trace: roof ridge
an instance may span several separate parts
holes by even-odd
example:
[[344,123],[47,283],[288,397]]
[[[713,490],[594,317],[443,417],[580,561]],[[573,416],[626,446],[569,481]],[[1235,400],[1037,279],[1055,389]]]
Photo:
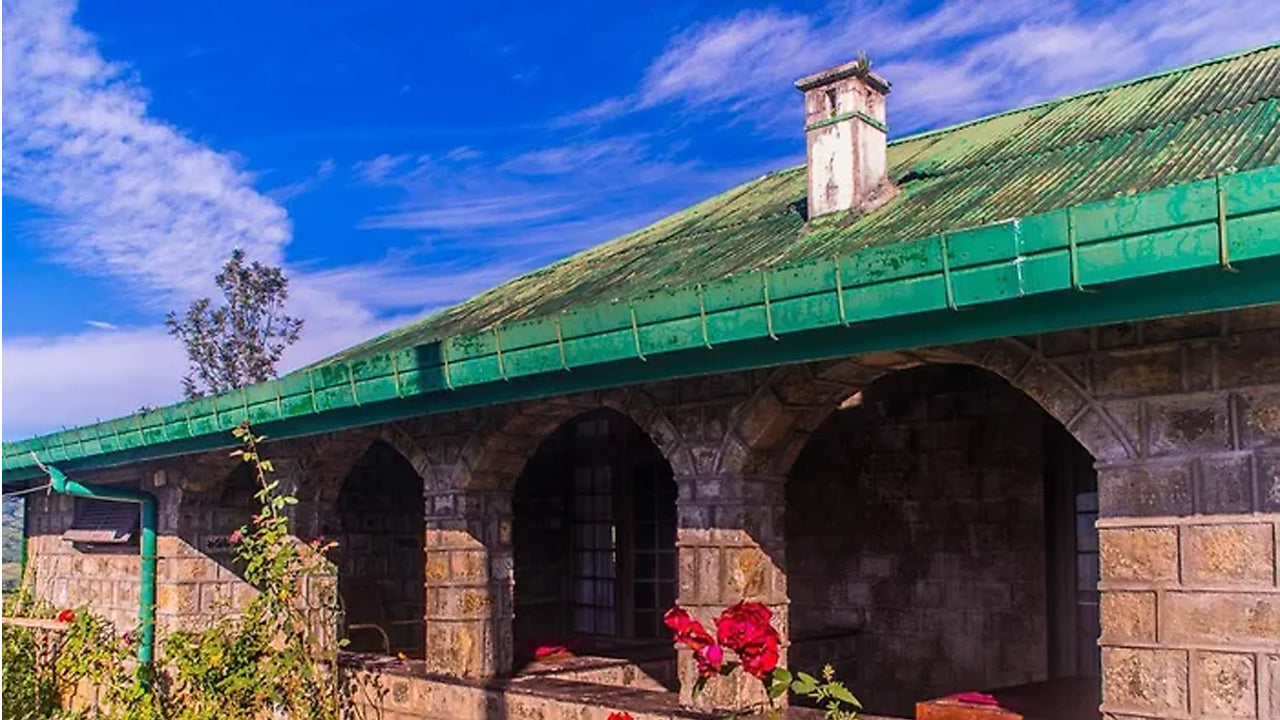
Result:
[[1066,102],[1161,78],[1186,72],[1210,65],[1232,61],[1250,55],[1280,48],[1280,40],[1232,53],[1107,84],[1061,97],[1052,98],[1026,105],[963,121],[944,127],[927,130],[891,140],[889,145],[911,142],[932,136],[945,134],[978,124],[1013,114]]
[[903,176],[918,179],[937,178],[955,173],[969,171],[976,167],[998,165],[1021,160],[1041,158],[1051,154],[1120,138],[1138,135],[1189,122],[1233,112],[1248,110],[1260,105],[1273,102],[1280,99],[1280,95],[1274,94],[1227,107],[1191,113],[1178,118],[1169,118],[1140,127],[1126,128],[1121,131],[1101,134],[1074,142],[1057,145],[1029,153],[1015,154],[959,164],[938,172],[908,170]]

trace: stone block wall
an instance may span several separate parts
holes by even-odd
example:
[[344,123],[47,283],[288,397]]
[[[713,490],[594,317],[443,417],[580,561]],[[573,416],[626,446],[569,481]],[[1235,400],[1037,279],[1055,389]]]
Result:
[[1099,461],[1099,536],[1104,710],[1118,718],[1280,718],[1280,686],[1273,682],[1280,653],[1280,594],[1277,590],[1277,525],[1280,515],[1280,317],[1276,307],[1213,316],[1200,316],[1095,330],[1086,342],[1084,333],[1062,334],[1047,348],[1063,365],[1076,368],[1091,396],[1116,427],[1120,446]]
[[1048,675],[1046,560],[1043,448],[1044,414],[1031,400],[992,374],[970,366],[928,366],[886,376],[864,390],[859,405],[835,412],[814,434],[796,462],[787,484],[787,542],[792,632],[795,639],[843,633],[852,635],[852,654],[842,658],[819,655],[830,643],[803,644],[792,649],[796,667],[814,672],[832,660],[850,687],[877,689],[864,700],[869,711],[910,716],[917,701],[967,688],[996,688],[1045,679]]
[[[342,477],[373,440],[384,439],[410,462],[424,482],[426,646],[430,671],[475,678],[502,676],[511,670],[511,491],[525,464],[546,436],[571,416],[606,406],[630,416],[653,439],[672,466],[679,491],[679,602],[704,619],[743,597],[766,602],[776,611],[778,628],[789,637],[791,551],[784,535],[787,476],[814,433],[840,402],[891,372],[932,363],[966,363],[989,370],[1026,394],[1066,427],[1098,462],[1102,569],[1104,707],[1117,718],[1276,717],[1279,594],[1261,579],[1275,576],[1275,555],[1252,553],[1229,582],[1222,580],[1219,560],[1232,557],[1220,536],[1193,528],[1226,525],[1253,546],[1280,517],[1280,306],[937,348],[871,354],[843,360],[708,376],[423,418],[270,447],[267,452],[304,499],[296,513],[303,536],[318,529]],[[157,489],[162,499],[162,618],[193,618],[223,595],[221,565],[199,546],[197,526],[221,533],[191,500],[201,484],[230,472],[185,467],[186,480]],[[57,543],[58,509],[33,505],[33,561],[41,591],[68,604],[90,601],[117,612]],[[1132,632],[1117,634],[1118,609],[1154,607],[1154,617],[1118,623]],[[752,692],[746,686],[710,700],[731,704]],[[683,687],[691,686],[693,662],[681,654]]]
[[140,581],[140,560],[136,543],[124,546],[87,549],[63,540],[61,536],[71,525],[74,517],[75,499],[69,496],[37,494],[27,495],[26,503],[29,569],[35,594],[60,609],[78,607],[87,603],[99,614],[125,629],[134,627],[138,620],[138,596]]
[[1280,606],[1276,579],[1277,521],[1275,517],[1239,514],[1144,521],[1105,519],[1099,522],[1102,542],[1104,664],[1107,670],[1103,689],[1107,708],[1119,713],[1139,716],[1280,718]]

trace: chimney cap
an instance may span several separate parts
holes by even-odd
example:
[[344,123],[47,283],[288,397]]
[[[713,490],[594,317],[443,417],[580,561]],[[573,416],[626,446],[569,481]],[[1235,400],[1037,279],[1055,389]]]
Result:
[[802,78],[795,82],[795,86],[798,90],[803,92],[853,76],[859,76],[866,84],[883,94],[888,94],[890,87],[889,81],[868,68],[863,60],[854,60]]

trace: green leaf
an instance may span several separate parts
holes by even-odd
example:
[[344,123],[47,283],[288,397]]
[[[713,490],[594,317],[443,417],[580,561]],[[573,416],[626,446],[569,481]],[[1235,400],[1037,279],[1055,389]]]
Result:
[[801,695],[809,695],[817,690],[818,686],[818,681],[810,674],[803,672],[798,672],[796,680],[792,683],[791,688],[794,693]]
[[700,676],[694,683],[692,691],[692,696],[696,698],[701,694],[707,684],[708,678]]
[[827,690],[831,697],[850,705],[860,708],[861,704],[851,692],[841,683],[834,682],[827,685]]

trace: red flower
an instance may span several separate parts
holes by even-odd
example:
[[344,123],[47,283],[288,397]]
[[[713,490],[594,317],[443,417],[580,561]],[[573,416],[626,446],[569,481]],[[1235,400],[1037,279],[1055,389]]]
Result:
[[134,645],[137,639],[133,631],[126,631],[122,637],[122,641],[126,647],[130,647]]
[[664,616],[664,623],[673,631],[675,641],[685,645],[696,652],[701,649],[716,644],[715,640],[699,621],[695,620],[682,608],[675,606],[666,612]]
[[570,652],[567,647],[563,645],[554,645],[550,646],[538,646],[534,651],[534,658],[540,660],[556,656],[566,655]]
[[710,677],[721,672],[724,660],[724,652],[723,647],[717,644],[712,644],[695,651],[694,655],[699,675],[703,677]]
[[617,711],[612,713],[608,716],[607,720],[634,720],[633,716],[626,712]]
[[772,613],[766,606],[755,602],[741,602],[726,609],[716,621],[717,637],[721,644],[733,650],[741,660],[744,671],[762,680],[776,667],[779,660],[779,649],[780,637],[770,623]]
[[748,646],[738,653],[741,660],[744,671],[759,679],[764,680],[777,666],[780,658],[778,641],[775,637],[758,644]]
[[230,535],[228,539],[231,544],[236,544],[240,543],[243,539],[243,532],[239,529],[235,529]]
[[59,622],[70,623],[75,620],[75,613],[70,609],[63,609],[56,615],[55,620]]
[[673,631],[675,641],[693,650],[700,677],[708,677],[720,673],[723,666],[724,651],[701,623],[694,619],[683,609],[677,606],[667,611],[664,617],[664,623]]

